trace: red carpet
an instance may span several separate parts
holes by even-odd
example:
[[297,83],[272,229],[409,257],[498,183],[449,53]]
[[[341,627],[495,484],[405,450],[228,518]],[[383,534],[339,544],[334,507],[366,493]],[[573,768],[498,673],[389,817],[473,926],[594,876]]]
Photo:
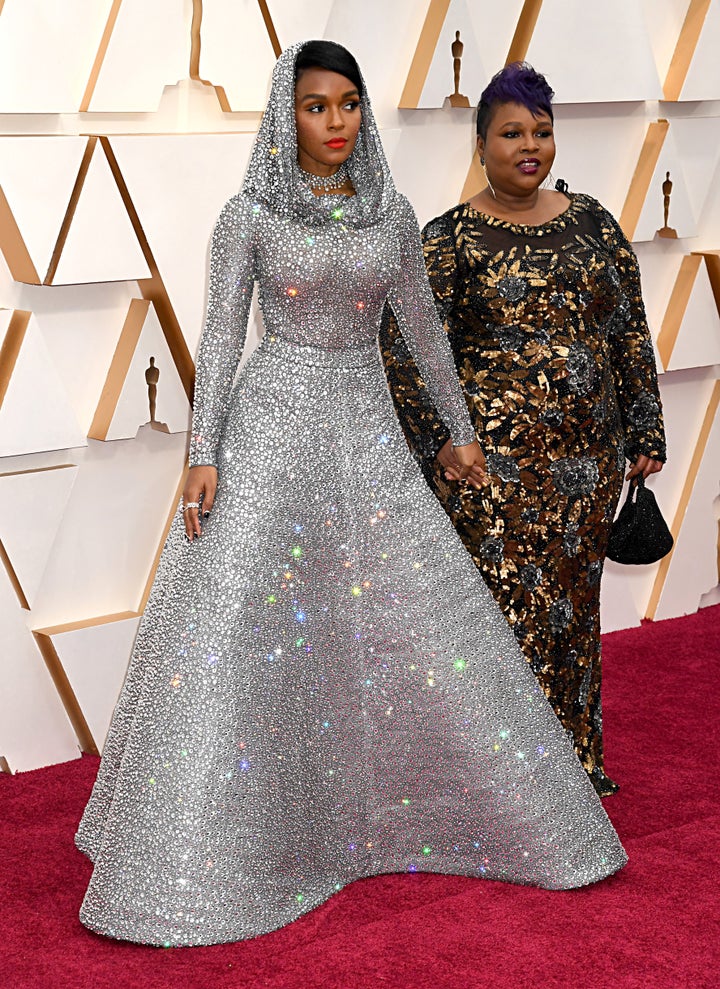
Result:
[[282,931],[246,943],[205,948],[163,950],[112,942],[84,931],[77,914],[91,865],[73,848],[72,835],[94,776],[96,761],[90,758],[0,780],[0,852],[2,867],[0,985],[3,989],[222,989],[226,987],[329,989],[476,989],[716,989],[720,984],[718,752],[720,639],[720,605],[688,617],[609,635],[605,639],[605,722],[608,770],[623,788],[605,804],[630,855],[630,865],[618,875],[586,890],[556,893],[463,878],[405,875],[366,880],[346,889],[321,908]]

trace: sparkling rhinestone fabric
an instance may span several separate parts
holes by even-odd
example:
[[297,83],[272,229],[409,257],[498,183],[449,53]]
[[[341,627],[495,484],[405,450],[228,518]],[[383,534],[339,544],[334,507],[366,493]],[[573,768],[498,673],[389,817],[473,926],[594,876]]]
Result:
[[[366,134],[350,165],[357,196],[324,196],[299,208],[245,191],[226,205],[214,236],[209,309],[199,360],[192,462],[218,465],[218,497],[199,541],[183,543],[180,518],[171,532],[112,725],[97,782],[78,832],[77,844],[96,864],[80,917],[88,927],[112,937],[161,945],[205,944],[247,938],[278,928],[314,907],[354,879],[384,872],[413,871],[456,873],[562,889],[591,883],[619,869],[627,858],[588,780],[492,597],[410,454],[395,415],[376,342],[381,310],[388,297],[456,442],[473,436],[450,355],[427,285],[416,222],[408,203],[394,192],[376,136],[368,159]],[[258,280],[267,336],[233,384],[254,279]],[[291,100],[295,47],[279,59],[270,105],[292,130],[280,103]],[[269,133],[260,132],[253,162],[286,141],[294,156],[294,132]]]

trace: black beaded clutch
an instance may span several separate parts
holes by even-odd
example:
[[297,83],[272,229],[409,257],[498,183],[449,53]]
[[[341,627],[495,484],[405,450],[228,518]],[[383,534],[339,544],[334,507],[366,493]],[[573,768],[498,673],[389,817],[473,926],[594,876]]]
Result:
[[607,551],[607,557],[616,562],[624,564],[651,564],[663,558],[673,547],[673,538],[651,490],[645,487],[644,476],[640,475],[630,484],[626,498],[619,513],[612,526]]

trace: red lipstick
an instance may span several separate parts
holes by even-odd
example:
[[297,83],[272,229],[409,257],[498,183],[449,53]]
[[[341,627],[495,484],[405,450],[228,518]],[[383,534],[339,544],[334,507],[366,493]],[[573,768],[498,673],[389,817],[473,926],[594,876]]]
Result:
[[338,137],[325,142],[326,146],[332,149],[340,149],[344,147],[348,140],[343,138]]

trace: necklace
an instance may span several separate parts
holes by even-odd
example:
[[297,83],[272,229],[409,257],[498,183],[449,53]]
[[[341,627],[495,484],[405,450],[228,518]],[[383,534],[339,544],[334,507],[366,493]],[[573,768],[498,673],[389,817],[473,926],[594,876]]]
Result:
[[327,176],[319,176],[305,170],[298,166],[301,179],[312,189],[321,189],[326,192],[338,190],[347,182],[349,177],[346,165],[344,162],[333,175]]

